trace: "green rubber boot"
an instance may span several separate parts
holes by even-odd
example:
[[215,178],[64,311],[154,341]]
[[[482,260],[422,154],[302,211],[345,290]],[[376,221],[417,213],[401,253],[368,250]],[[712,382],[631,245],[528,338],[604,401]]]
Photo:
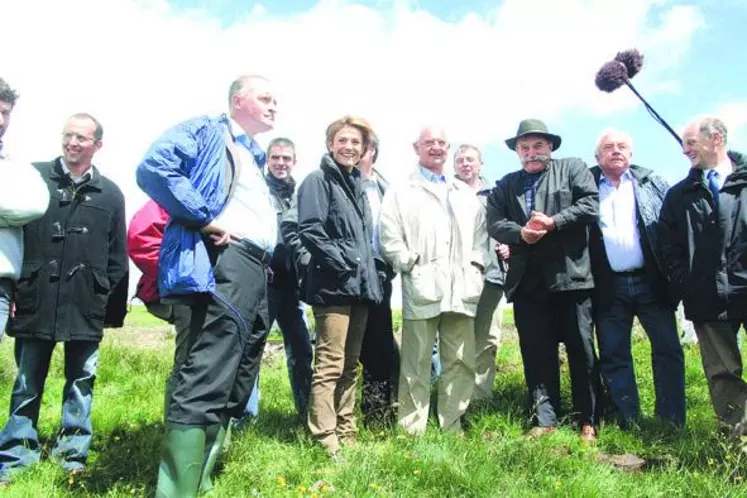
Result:
[[156,492],[157,498],[193,498],[197,496],[200,480],[206,441],[206,428],[202,426],[175,424],[167,424],[167,432],[163,445]]
[[224,447],[224,444],[230,431],[230,427],[227,419],[219,424],[208,427],[206,431],[206,440],[203,458],[203,463],[199,487],[199,493],[208,493],[213,487],[211,475],[215,467],[218,458]]

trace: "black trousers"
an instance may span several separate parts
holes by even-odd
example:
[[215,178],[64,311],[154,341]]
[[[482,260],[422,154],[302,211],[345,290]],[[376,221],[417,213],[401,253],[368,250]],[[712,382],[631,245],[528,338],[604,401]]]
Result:
[[227,417],[241,417],[255,382],[268,333],[267,266],[242,245],[232,243],[218,249],[208,242],[215,275],[216,289],[212,295],[200,295],[191,306],[190,347],[185,359],[173,376],[173,390],[168,401],[167,422],[173,423],[206,426],[218,424]]
[[565,343],[569,363],[574,411],[579,423],[596,425],[598,416],[597,401],[601,384],[597,358],[594,348],[592,334],[592,308],[590,291],[568,291],[551,293],[542,285],[533,288],[532,292],[518,294],[514,299],[514,317],[519,337],[526,382],[537,425],[544,427],[557,426],[560,413],[560,377],[558,343]]
[[361,408],[364,424],[369,425],[385,424],[394,421],[393,401],[397,399],[397,390],[399,374],[399,352],[394,338],[391,306],[392,284],[391,280],[387,280],[383,285],[384,295],[381,304],[370,306],[359,359],[363,369],[362,378]]

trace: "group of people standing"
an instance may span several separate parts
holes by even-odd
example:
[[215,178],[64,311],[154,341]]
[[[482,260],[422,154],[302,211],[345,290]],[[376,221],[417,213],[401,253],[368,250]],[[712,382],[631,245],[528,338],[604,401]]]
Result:
[[[572,412],[584,442],[597,439],[603,385],[607,388],[620,424],[627,427],[641,418],[631,350],[632,318],[638,317],[651,342],[657,417],[681,427],[686,421],[684,362],[674,311],[681,300],[695,327],[716,415],[736,435],[747,433],[747,393],[736,336],[747,312],[747,162],[743,155],[726,151],[727,129],[717,117],[697,117],[686,128],[682,147],[692,166],[686,179],[671,188],[653,171],[633,164],[631,135],[611,128],[601,133],[594,152],[598,165],[590,168],[579,158],[555,158],[562,140],[537,119],[524,119],[506,145],[517,153],[521,167],[490,186],[480,174],[484,160],[478,147],[462,144],[454,154],[455,177],[444,174],[451,147],[443,128],[424,127],[413,145],[418,160],[405,180],[391,186],[375,167],[380,143],[372,127],[361,117],[345,116],[328,125],[321,165],[297,186],[292,173],[297,160],[293,140],[276,137],[263,152],[255,137],[274,128],[277,102],[271,81],[257,75],[238,77],[229,87],[228,114],[184,120],[154,141],[137,168],[137,184],[152,200],[134,216],[126,236],[123,195],[90,161],[103,142],[102,126],[89,114],[72,115],[63,130],[63,156],[33,167],[0,160],[25,175],[23,185],[7,181],[8,195],[0,195],[0,305],[15,306],[7,331],[14,337],[18,374],[11,397],[10,416],[0,436],[0,479],[9,483],[11,474],[40,459],[36,423],[50,356],[56,342],[65,342],[66,379],[62,425],[53,455],[71,473],[84,468],[91,437],[91,401],[103,326],[121,326],[125,312],[128,254],[143,272],[137,292],[152,313],[176,325],[175,361],[165,389],[165,430],[156,495],[187,497],[212,489],[211,474],[231,426],[251,413],[263,351],[271,325],[277,320],[283,336],[295,409],[313,437],[337,460],[343,446],[355,444],[358,362],[363,366],[361,406],[365,424],[381,428],[396,423],[411,435],[423,434],[429,417],[433,349],[437,342],[441,368],[436,406],[439,427],[460,434],[469,403],[492,398],[503,297],[513,304],[532,416],[527,437],[533,439],[553,432],[561,422],[559,343],[566,345],[572,388]],[[392,280],[402,276],[402,341],[394,339],[391,308]],[[0,79],[1,133],[18,95]],[[316,323],[313,351],[301,304],[311,305]]]

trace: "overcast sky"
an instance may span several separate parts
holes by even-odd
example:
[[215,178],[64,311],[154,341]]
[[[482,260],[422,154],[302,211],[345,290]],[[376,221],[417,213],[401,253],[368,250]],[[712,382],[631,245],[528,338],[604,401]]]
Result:
[[241,73],[260,73],[274,80],[280,93],[277,130],[257,137],[262,145],[275,136],[290,136],[298,145],[297,178],[318,167],[327,124],[346,113],[362,115],[372,123],[381,140],[380,169],[396,182],[416,163],[411,145],[423,123],[443,123],[455,148],[464,141],[483,147],[490,181],[518,167],[517,159],[503,144],[524,117],[539,117],[564,140],[558,155],[578,155],[591,164],[597,134],[610,124],[629,130],[634,138],[634,161],[657,170],[672,183],[685,176],[688,164],[673,138],[649,116],[627,87],[606,95],[593,86],[596,70],[619,51],[636,46],[645,56],[645,67],[633,81],[641,92],[678,131],[691,115],[709,112],[722,114],[730,128],[729,141],[736,148],[747,146],[747,36],[743,25],[747,15],[747,0],[707,0],[684,2],[661,0],[506,0],[498,4],[486,1],[322,1],[140,0],[2,0],[3,49],[0,53],[0,75],[22,93],[5,140],[9,153],[30,160],[48,160],[59,154],[61,129],[67,116],[78,111],[90,112],[104,124],[104,146],[94,162],[125,191],[130,215],[147,200],[135,184],[134,169],[150,143],[169,126],[195,115],[225,112],[229,82]]

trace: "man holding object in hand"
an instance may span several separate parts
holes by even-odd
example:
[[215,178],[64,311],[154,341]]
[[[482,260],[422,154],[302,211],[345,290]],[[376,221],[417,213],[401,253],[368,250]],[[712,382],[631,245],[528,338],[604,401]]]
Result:
[[533,118],[521,122],[516,136],[505,141],[509,148],[516,151],[522,163],[522,169],[507,175],[499,181],[488,199],[487,212],[488,231],[492,238],[511,247],[505,287],[507,299],[514,303],[514,314],[524,366],[536,427],[530,431],[529,437],[534,438],[553,432],[558,423],[560,404],[560,387],[558,353],[558,342],[565,342],[569,360],[574,410],[581,428],[581,440],[592,442],[596,439],[596,403],[600,382],[592,336],[591,293],[594,283],[591,275],[588,247],[590,224],[595,222],[599,210],[598,189],[585,163],[577,158],[552,159],[551,154],[560,146],[561,137],[549,133],[544,123]]

